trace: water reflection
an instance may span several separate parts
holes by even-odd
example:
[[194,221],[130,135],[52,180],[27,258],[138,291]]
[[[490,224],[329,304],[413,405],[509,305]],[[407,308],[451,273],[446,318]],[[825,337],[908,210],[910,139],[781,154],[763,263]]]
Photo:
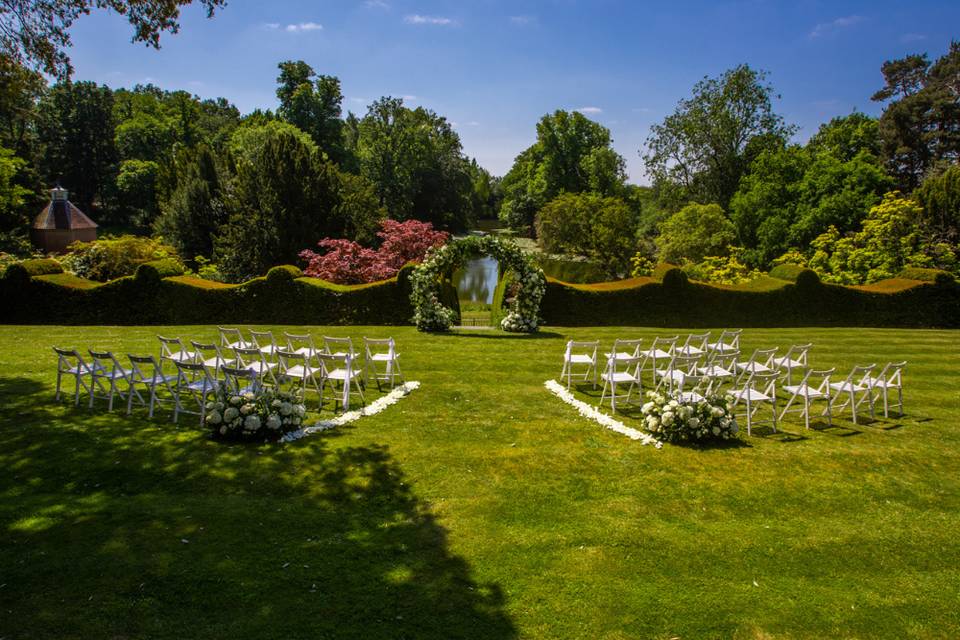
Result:
[[454,273],[452,280],[458,290],[458,299],[485,304],[491,304],[498,279],[498,262],[490,256],[485,256],[480,258],[473,259],[465,263],[463,267]]

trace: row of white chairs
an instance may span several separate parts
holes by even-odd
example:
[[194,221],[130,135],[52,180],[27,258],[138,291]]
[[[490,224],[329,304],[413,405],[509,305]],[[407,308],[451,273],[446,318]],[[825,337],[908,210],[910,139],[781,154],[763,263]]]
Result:
[[[283,340],[279,342],[271,331],[249,330],[249,339],[245,338],[239,329],[218,327],[219,343],[190,341],[189,348],[181,338],[158,336],[161,347],[160,358],[176,362],[202,362],[215,369],[227,363],[239,363],[241,367],[251,367],[263,376],[268,370],[281,366],[280,355],[284,353],[288,360],[291,353],[304,356],[304,366],[318,369],[322,367],[319,356],[323,354],[341,357],[348,356],[355,370],[359,356],[350,337],[323,336],[321,346],[317,346],[312,335],[284,332]],[[386,382],[391,389],[399,382],[403,382],[395,341],[391,338],[372,338],[364,337],[362,341],[364,359],[362,371],[364,382],[375,381],[380,390],[382,382]],[[228,356],[233,352],[234,358]]]
[[[334,412],[339,407],[349,409],[351,395],[356,395],[363,404],[364,376],[392,386],[402,381],[395,344],[392,339],[363,339],[368,361],[362,371],[356,368],[352,352],[330,353],[316,350],[308,353],[275,349],[273,360],[268,360],[260,349],[232,346],[233,358],[226,357],[219,345],[213,345],[213,357],[204,357],[206,349],[171,351],[168,346],[182,341],[161,337],[161,357],[128,354],[129,367],[123,365],[111,351],[88,350],[89,362],[78,350],[53,347],[58,359],[56,389],[56,400],[61,398],[63,377],[74,377],[74,403],[79,404],[82,390],[92,408],[96,399],[105,399],[111,412],[116,396],[127,403],[127,414],[131,413],[134,404],[147,407],[151,418],[156,406],[170,400],[173,405],[173,421],[177,422],[180,413],[198,414],[203,425],[206,405],[211,396],[222,388],[240,393],[264,386],[273,386],[315,392],[321,410],[328,390],[333,396]],[[169,374],[164,367],[169,361],[176,370]]]
[[[655,338],[646,350],[642,340],[617,340],[610,352],[604,354],[606,363],[602,373],[603,387],[600,404],[609,399],[612,411],[616,411],[617,401],[629,403],[635,392],[642,398],[644,372],[649,371],[653,388],[689,402],[697,402],[710,395],[727,394],[733,395],[735,406],[744,404],[748,434],[752,429],[755,414],[764,403],[771,404],[773,429],[787,413],[801,413],[809,429],[811,404],[820,399],[826,403],[823,414],[831,425],[833,412],[850,407],[854,424],[858,419],[858,410],[866,402],[873,419],[875,404],[882,399],[885,418],[889,416],[890,406],[897,406],[902,415],[902,371],[906,362],[890,362],[875,375],[876,365],[854,368],[842,382],[831,378],[836,369],[813,370],[808,363],[811,344],[794,345],[782,356],[777,356],[778,349],[756,349],[746,360],[740,357],[739,344],[740,330],[728,330],[715,342],[709,342],[709,334],[693,334],[680,344],[679,337]],[[575,378],[597,386],[599,341],[569,341],[566,348],[561,376],[569,388]],[[780,388],[786,395],[786,406],[778,415],[777,408],[778,382],[786,382]],[[896,392],[897,405],[891,402],[892,392]],[[800,379],[795,385],[794,375]]]

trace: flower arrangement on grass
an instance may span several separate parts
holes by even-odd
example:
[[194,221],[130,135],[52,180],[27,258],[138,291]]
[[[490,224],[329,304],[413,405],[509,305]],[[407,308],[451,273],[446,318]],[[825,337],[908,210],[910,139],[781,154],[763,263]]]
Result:
[[299,429],[306,412],[301,395],[297,392],[279,391],[273,388],[263,387],[241,393],[230,391],[221,386],[214,400],[207,403],[205,421],[211,428],[215,436],[225,438],[256,439],[278,439],[286,433]]
[[439,285],[442,274],[451,272],[472,257],[490,255],[500,263],[502,272],[513,271],[520,286],[518,293],[501,325],[502,330],[514,332],[535,332],[538,328],[539,305],[546,289],[546,279],[543,273],[515,243],[502,241],[494,236],[472,236],[454,240],[440,247],[431,249],[424,260],[411,275],[411,301],[415,310],[414,321],[420,331],[445,331],[456,321],[456,312],[442,304],[439,298]]
[[643,405],[641,410],[644,417],[644,428],[661,440],[672,443],[723,441],[735,438],[739,430],[733,415],[731,402],[727,397],[711,396],[697,402],[685,402],[667,395],[652,391],[647,393],[649,401]]

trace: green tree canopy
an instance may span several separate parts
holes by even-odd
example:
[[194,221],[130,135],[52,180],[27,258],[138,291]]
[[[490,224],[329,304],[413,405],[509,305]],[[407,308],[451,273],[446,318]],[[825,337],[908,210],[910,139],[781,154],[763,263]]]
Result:
[[931,65],[927,55],[912,55],[883,63],[882,70],[886,84],[871,97],[875,101],[888,103],[880,119],[880,131],[884,154],[890,170],[896,177],[901,188],[911,190],[919,184],[928,170],[937,163],[943,161],[956,162],[960,157],[960,101],[957,96],[960,85],[960,42],[951,42],[948,52]]
[[537,126],[537,140],[533,145],[520,153],[502,183],[504,201],[500,217],[514,228],[525,228],[532,224],[535,213],[549,201],[564,192],[570,193],[595,192],[604,196],[621,195],[626,175],[624,159],[612,149],[612,138],[609,130],[580,113],[559,110],[542,117]]
[[311,136],[318,147],[335,162],[340,163],[344,161],[346,152],[341,107],[343,97],[339,80],[336,76],[319,75],[304,61],[286,61],[279,64],[280,73],[277,79],[278,87],[276,93],[280,103],[278,114],[282,119],[297,127]]
[[646,143],[647,151],[643,156],[648,175],[674,203],[689,200],[704,203],[717,203],[725,210],[747,169],[751,156],[747,153],[752,141],[757,141],[765,148],[778,139],[782,145],[796,129],[785,124],[783,118],[772,111],[773,87],[766,83],[767,72],[754,70],[747,65],[740,65],[716,78],[705,78],[694,86],[692,98],[681,100],[676,110],[661,123],[654,125]]
[[660,260],[664,262],[679,263],[684,261],[701,262],[706,256],[723,256],[728,254],[730,246],[736,241],[736,230],[732,222],[728,220],[722,208],[716,204],[703,205],[693,203],[683,208],[661,224],[661,233],[656,241]]

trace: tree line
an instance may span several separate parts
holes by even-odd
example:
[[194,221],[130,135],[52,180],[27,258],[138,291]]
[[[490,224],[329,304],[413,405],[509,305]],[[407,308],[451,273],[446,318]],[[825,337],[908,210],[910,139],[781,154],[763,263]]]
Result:
[[373,240],[381,218],[422,220],[442,229],[463,230],[479,217],[496,217],[499,182],[463,152],[459,137],[445,118],[428,109],[407,107],[400,98],[384,97],[372,103],[362,117],[343,111],[339,78],[317,74],[305,61],[280,62],[276,89],[279,105],[275,112],[258,110],[244,116],[227,99],[202,100],[186,91],[165,91],[151,85],[116,90],[91,82],[64,80],[49,86],[38,73],[0,55],[0,251],[26,253],[27,220],[43,206],[48,186],[59,182],[71,191],[71,200],[109,230],[138,233],[158,233],[186,259],[213,258],[230,280],[250,277],[279,262],[295,262],[298,252],[325,237],[344,237],[363,242]]
[[[613,150],[610,130],[576,112],[558,111],[543,117],[537,126],[537,142],[517,156],[503,183],[502,220],[519,231],[533,234],[546,252],[582,254],[599,263],[610,276],[621,276],[658,260],[696,265],[706,260],[747,273],[789,260],[816,266],[840,282],[877,279],[907,265],[957,270],[960,225],[960,43],[952,43],[947,53],[932,62],[925,53],[883,63],[884,85],[871,98],[885,106],[879,119],[857,112],[825,122],[804,145],[790,141],[799,130],[774,111],[775,92],[766,73],[743,64],[715,78],[703,78],[668,117],[654,125],[641,153],[651,187],[639,187],[625,183],[624,159]],[[873,242],[871,233],[880,229],[900,233],[896,242]]]

